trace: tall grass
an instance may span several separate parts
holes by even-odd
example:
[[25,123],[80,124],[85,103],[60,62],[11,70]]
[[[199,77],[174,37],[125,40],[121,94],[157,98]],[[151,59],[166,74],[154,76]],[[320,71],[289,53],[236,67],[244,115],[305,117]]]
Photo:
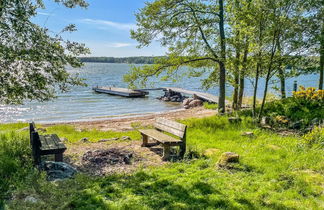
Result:
[[[197,150],[201,155],[208,149],[214,149],[212,153],[207,157],[170,163],[157,167],[143,168],[132,174],[117,174],[104,177],[91,177],[80,174],[73,179],[54,183],[45,181],[41,176],[32,182],[28,181],[28,172],[17,179],[26,184],[12,192],[18,198],[6,203],[8,209],[66,209],[323,209],[324,195],[324,153],[323,149],[304,147],[300,136],[283,136],[257,128],[253,123],[251,118],[244,118],[241,124],[229,124],[227,117],[214,117],[201,119],[192,119],[181,121],[188,125],[187,147]],[[236,164],[230,169],[222,169],[217,167],[217,161],[222,152],[237,152],[240,156],[240,163]],[[71,139],[79,139],[78,132],[67,127],[54,127],[47,130],[59,132],[63,136],[71,135]],[[22,142],[18,153],[12,152],[6,161],[10,162],[21,154],[28,154],[28,149],[23,150],[26,139],[11,136],[7,136],[7,143],[10,137]],[[28,166],[21,165],[21,161],[14,165],[15,170],[12,174],[18,173],[22,170],[30,171]],[[31,195],[39,200],[35,203],[24,202],[25,195]],[[254,131],[255,137],[242,136],[241,134],[247,131]],[[97,131],[98,138],[102,138],[108,133]],[[17,150],[8,148],[7,151]],[[37,182],[37,187],[32,186]],[[122,133],[118,135],[126,135]]]

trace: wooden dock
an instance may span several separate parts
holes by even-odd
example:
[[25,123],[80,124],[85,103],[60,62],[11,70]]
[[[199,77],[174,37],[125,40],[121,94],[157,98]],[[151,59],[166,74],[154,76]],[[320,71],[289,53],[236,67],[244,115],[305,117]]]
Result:
[[133,90],[125,88],[107,87],[94,87],[93,90],[98,93],[106,93],[106,94],[122,96],[127,97],[144,97],[144,96],[149,94],[149,92],[140,90]]
[[167,87],[163,87],[164,92],[165,91],[170,90],[174,92],[183,93],[181,94],[195,95],[200,99],[204,101],[207,101],[213,103],[218,103],[219,97],[208,93],[205,93],[196,91],[186,90],[181,88]]

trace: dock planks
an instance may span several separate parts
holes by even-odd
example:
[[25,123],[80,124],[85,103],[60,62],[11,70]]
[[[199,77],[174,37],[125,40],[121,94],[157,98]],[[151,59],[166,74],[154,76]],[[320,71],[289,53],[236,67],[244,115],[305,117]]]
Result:
[[144,97],[144,96],[149,94],[148,92],[144,91],[137,90],[133,90],[125,88],[107,87],[96,87],[92,89],[95,90],[93,91],[100,93],[104,93],[108,94],[121,96],[128,97]]

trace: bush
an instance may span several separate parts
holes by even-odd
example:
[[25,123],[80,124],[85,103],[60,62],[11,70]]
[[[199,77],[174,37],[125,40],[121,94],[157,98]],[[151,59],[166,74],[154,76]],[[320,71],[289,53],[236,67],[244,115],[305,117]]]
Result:
[[311,132],[303,136],[303,140],[305,144],[312,147],[312,146],[317,145],[323,148],[324,146],[324,128],[322,127],[315,127]]
[[31,154],[31,150],[29,146],[29,141],[27,136],[20,133],[8,132],[4,133],[0,133],[0,195],[0,207],[4,199],[7,199],[11,191],[17,187],[21,183],[23,183],[26,177],[31,174],[32,168]]

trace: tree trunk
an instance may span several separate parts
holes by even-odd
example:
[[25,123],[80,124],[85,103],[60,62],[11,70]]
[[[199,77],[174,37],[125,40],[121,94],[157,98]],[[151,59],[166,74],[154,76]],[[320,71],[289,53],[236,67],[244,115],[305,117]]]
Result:
[[273,37],[271,53],[268,69],[265,84],[264,94],[263,97],[262,102],[259,113],[258,120],[260,121],[261,119],[264,107],[267,95],[269,81],[271,76],[273,61],[276,50],[276,46],[277,46],[275,42],[277,33],[275,30]]
[[245,80],[244,82],[245,77],[245,73],[247,69],[247,64],[248,48],[249,44],[247,40],[246,40],[244,52],[242,64],[243,66],[240,75],[240,87],[239,92],[238,107],[240,108],[242,107],[244,91],[245,85]]
[[253,111],[253,117],[257,116],[256,115],[256,102],[257,92],[258,86],[259,74],[261,65],[259,61],[257,64],[255,79],[255,84],[253,96],[253,108],[252,113]]
[[324,20],[322,23],[322,27],[320,39],[320,72],[319,85],[319,89],[322,90],[323,90],[324,70]]
[[219,23],[220,35],[221,55],[221,60],[219,63],[220,75],[220,79],[219,83],[220,87],[219,92],[219,111],[220,113],[224,113],[225,111],[225,100],[226,92],[225,94],[226,76],[225,62],[226,56],[225,36],[224,25],[224,4],[223,0],[219,0],[219,10],[220,8],[219,17]]
[[286,94],[285,81],[284,69],[281,67],[279,67],[278,71],[279,71],[280,87],[281,97],[282,99],[286,98]]
[[235,82],[234,86],[233,101],[232,108],[235,110],[239,109],[238,108],[238,99],[239,83],[239,64],[240,54],[240,50],[238,46],[237,45],[236,52],[235,68],[234,79],[234,84]]

